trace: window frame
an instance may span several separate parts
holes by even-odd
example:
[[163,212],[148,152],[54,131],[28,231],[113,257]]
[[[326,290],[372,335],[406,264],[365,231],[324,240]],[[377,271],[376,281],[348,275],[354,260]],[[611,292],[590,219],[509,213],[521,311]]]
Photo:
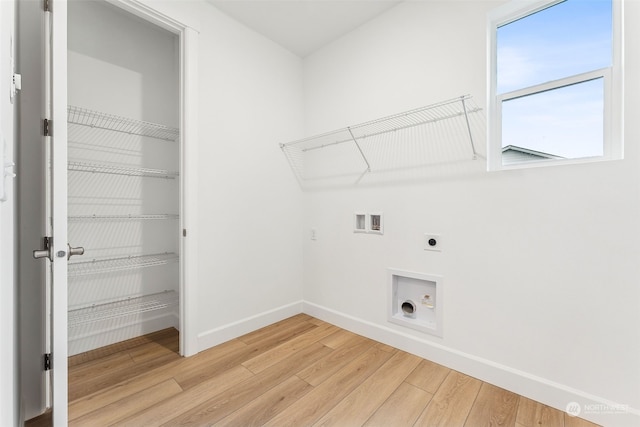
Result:
[[[518,89],[502,94],[497,94],[497,32],[498,28],[563,2],[565,0],[512,0],[507,3],[491,11],[487,16],[488,52],[488,92],[487,165],[489,171],[530,168],[554,165],[594,162],[623,159],[623,111],[622,32],[623,0],[612,0],[612,66],[564,77],[560,79]],[[594,80],[603,78],[604,91],[603,142],[603,155],[583,158],[549,159],[532,162],[515,163],[506,165],[502,164],[502,103],[509,100],[550,91],[564,87]]]

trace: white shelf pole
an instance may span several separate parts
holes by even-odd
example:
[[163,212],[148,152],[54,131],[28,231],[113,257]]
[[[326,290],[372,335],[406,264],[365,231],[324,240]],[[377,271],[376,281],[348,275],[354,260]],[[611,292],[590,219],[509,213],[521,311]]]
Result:
[[369,163],[363,151],[357,141],[350,127],[347,128],[347,129],[353,140],[365,163],[367,167],[364,173],[372,171]]
[[469,138],[473,154],[472,159],[475,160],[477,159],[477,153],[475,149],[474,140],[473,142],[473,137],[469,120],[468,113],[465,101],[466,97],[462,96],[464,97],[461,97],[461,101],[464,113],[466,123],[468,132],[469,134]]

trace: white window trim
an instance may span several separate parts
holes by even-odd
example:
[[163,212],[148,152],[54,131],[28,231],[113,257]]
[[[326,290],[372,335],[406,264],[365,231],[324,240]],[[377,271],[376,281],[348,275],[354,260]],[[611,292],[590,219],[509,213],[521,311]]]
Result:
[[[612,38],[612,66],[575,75],[498,95],[497,90],[497,28],[562,2],[564,0],[513,0],[489,12],[487,16],[488,51],[487,72],[488,80],[487,109],[489,113],[487,131],[487,166],[489,171],[530,168],[553,165],[561,165],[623,159],[623,40],[623,0],[612,0],[613,33]],[[602,156],[571,159],[555,159],[506,165],[502,165],[501,106],[503,101],[534,94],[592,80],[598,78],[604,78],[604,140]]]

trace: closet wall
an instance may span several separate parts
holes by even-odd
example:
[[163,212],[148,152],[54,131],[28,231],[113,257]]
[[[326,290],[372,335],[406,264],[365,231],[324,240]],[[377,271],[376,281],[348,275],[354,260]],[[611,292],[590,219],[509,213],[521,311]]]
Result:
[[69,244],[86,248],[84,255],[71,257],[69,267],[69,355],[74,354],[168,327],[178,327],[179,263],[179,194],[178,87],[178,48],[176,36],[103,2],[69,2],[68,25],[69,173]]

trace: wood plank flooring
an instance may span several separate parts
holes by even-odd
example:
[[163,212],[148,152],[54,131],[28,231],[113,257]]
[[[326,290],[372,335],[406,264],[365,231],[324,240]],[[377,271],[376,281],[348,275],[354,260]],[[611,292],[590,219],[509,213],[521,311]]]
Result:
[[180,358],[177,353],[177,331],[168,330],[74,357],[69,359],[69,418],[71,426],[181,426],[185,425],[246,426],[432,426],[595,427],[591,423],[434,363],[355,334],[306,315],[301,314],[230,341],[188,358]]

